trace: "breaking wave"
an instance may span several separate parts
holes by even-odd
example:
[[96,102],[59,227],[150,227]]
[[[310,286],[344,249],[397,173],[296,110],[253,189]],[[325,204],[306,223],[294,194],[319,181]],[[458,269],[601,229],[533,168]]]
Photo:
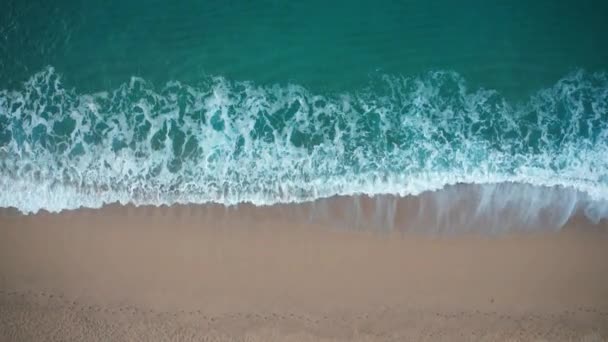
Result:
[[[217,203],[230,205],[247,202],[257,205],[311,201],[334,196],[415,195],[461,183],[487,185],[485,189],[496,189],[495,184],[518,183],[541,188],[562,188],[572,192],[567,207],[582,209],[594,222],[608,216],[608,75],[576,71],[520,102],[509,101],[497,91],[468,88],[465,79],[455,72],[431,72],[414,77],[387,75],[372,76],[367,86],[354,92],[318,94],[296,84],[262,85],[209,76],[193,86],[174,81],[158,88],[138,77],[112,90],[87,95],[63,86],[60,75],[50,67],[32,76],[20,89],[0,90],[0,207],[15,207],[25,213],[101,206],[113,202],[155,205],[186,203]],[[499,191],[491,196],[513,196],[507,202],[528,196],[525,191]],[[528,211],[545,202],[541,193],[528,200]]]

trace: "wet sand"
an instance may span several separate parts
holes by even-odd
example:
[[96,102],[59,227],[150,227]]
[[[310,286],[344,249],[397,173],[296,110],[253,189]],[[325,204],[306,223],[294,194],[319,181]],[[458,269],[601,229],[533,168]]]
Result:
[[516,233],[493,236],[470,234],[431,236],[412,233],[335,229],[326,222],[310,222],[288,210],[273,207],[228,209],[217,206],[183,206],[159,208],[110,205],[102,209],[83,209],[55,214],[18,215],[5,208],[0,214],[0,341],[151,341],[155,340],[260,341],[473,341],[570,341],[574,340],[597,341],[608,339],[608,236],[605,222],[593,227],[578,218],[559,232]]

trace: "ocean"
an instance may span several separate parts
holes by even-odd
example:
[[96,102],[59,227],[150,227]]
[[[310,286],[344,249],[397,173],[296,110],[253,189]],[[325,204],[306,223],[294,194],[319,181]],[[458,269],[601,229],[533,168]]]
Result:
[[[312,204],[334,197],[350,198],[357,209],[362,198],[376,201],[376,215],[393,222],[398,199],[437,192],[429,209],[445,225],[471,226],[480,216],[495,230],[503,230],[505,214],[532,228],[540,219],[558,228],[578,212],[597,223],[608,218],[608,43],[608,1],[511,0],[419,1],[246,1],[242,0],[126,1],[3,1],[0,19],[0,207],[13,207],[24,213],[98,207],[112,203],[159,206],[181,204],[255,205]],[[442,214],[453,213],[462,201],[474,203],[456,222]]]

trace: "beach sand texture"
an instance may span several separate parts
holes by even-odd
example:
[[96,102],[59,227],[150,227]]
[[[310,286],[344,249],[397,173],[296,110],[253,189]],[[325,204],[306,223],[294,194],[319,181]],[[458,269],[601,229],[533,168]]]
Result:
[[[406,341],[600,341],[608,338],[608,238],[604,221],[595,227],[575,218],[560,232],[518,233],[489,236],[471,234],[433,236],[410,233],[342,230],[303,220],[274,207],[226,209],[220,206],[139,207],[111,205],[100,209],[83,209],[56,214],[42,213],[24,216],[3,208],[0,223],[0,340],[7,341]],[[276,209],[288,214],[276,216]]]

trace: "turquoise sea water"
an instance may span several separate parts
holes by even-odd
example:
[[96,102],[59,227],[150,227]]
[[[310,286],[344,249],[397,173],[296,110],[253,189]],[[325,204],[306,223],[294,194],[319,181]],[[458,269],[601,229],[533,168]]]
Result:
[[119,1],[4,1],[0,20],[0,206],[15,207],[25,212],[99,206],[111,202],[146,204],[251,202],[258,204],[307,201],[338,195],[416,194],[458,183],[489,184],[515,182],[536,186],[563,187],[580,193],[576,201],[594,221],[608,216],[608,43],[608,2],[602,1],[334,1]]

